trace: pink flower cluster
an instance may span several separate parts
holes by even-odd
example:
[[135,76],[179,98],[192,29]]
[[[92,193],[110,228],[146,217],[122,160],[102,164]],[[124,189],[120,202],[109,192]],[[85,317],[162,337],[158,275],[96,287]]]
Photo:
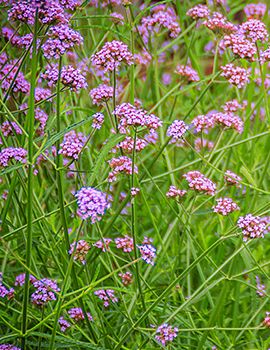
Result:
[[166,346],[168,342],[171,342],[177,337],[179,330],[177,327],[174,327],[165,323],[164,323],[157,328],[155,337],[158,342],[164,346]]
[[97,105],[101,105],[109,100],[113,97],[113,87],[109,86],[105,84],[102,84],[95,88],[90,91],[90,97],[92,98],[93,104]]
[[86,137],[81,133],[77,133],[73,130],[71,130],[71,131],[66,134],[65,134],[63,142],[60,146],[59,154],[64,154],[62,155],[69,158],[78,159],[79,155],[82,150],[84,146],[86,141]]
[[[134,139],[131,137],[128,136],[116,146],[117,148],[121,149],[127,153],[132,153],[134,146]],[[148,144],[148,142],[143,139],[139,138],[136,138],[136,140],[135,151],[138,152],[142,151]]]
[[238,133],[242,133],[243,131],[244,124],[240,117],[230,112],[224,112],[226,113],[218,112],[212,114],[212,117],[215,122],[215,123],[220,124],[225,127],[235,129]]
[[267,42],[269,36],[268,33],[266,26],[262,21],[255,19],[249,19],[249,20],[245,22],[240,25],[239,32],[242,33],[249,39],[254,43],[258,41],[263,42]]
[[265,227],[266,227],[264,223],[261,221],[259,216],[254,216],[251,214],[247,214],[246,216],[242,217],[239,218],[237,224],[239,228],[241,228],[243,235],[243,240],[246,241],[249,239],[258,238],[263,238],[264,236]]
[[[109,174],[108,177],[108,181],[111,182],[116,181],[117,177],[120,173],[123,173],[127,175],[132,175],[132,170],[133,172],[132,165],[132,160],[129,158],[125,156],[121,156],[117,158],[112,158],[108,163],[112,170]],[[138,174],[138,169],[136,165],[134,167],[134,173]]]
[[129,285],[133,282],[132,277],[133,277],[131,272],[129,271],[128,271],[124,273],[119,273],[118,275],[121,279],[124,286],[128,286]]
[[204,175],[198,171],[191,171],[187,173],[182,176],[188,181],[189,185],[190,188],[199,192],[202,192],[208,195],[214,195],[216,191],[216,185],[209,179]]
[[222,107],[222,109],[226,112],[231,112],[233,113],[239,110],[245,109],[246,105],[243,101],[243,104],[241,104],[235,99],[233,100],[227,101]]
[[221,76],[225,77],[229,82],[230,84],[235,85],[239,88],[243,88],[249,81],[249,77],[250,75],[249,71],[233,64],[228,64],[224,66],[220,66],[222,71]]
[[[80,89],[85,88],[87,87],[87,83],[85,77],[81,73],[80,69],[75,69],[73,66],[69,65],[67,66],[63,66],[61,70],[61,83],[65,86],[69,87],[72,91],[78,92]],[[56,65],[52,65],[47,67],[45,72],[42,74],[42,78],[48,81],[48,86],[52,86],[56,84],[58,80],[58,68]]]
[[206,131],[209,129],[214,127],[214,120],[210,114],[207,115],[199,115],[193,119],[192,123],[196,133],[200,132],[204,130]]
[[142,18],[141,23],[138,27],[140,33],[145,43],[147,43],[149,39],[149,33],[157,33],[164,29],[168,29],[170,37],[175,38],[181,31],[174,9],[170,7],[166,7],[166,5],[158,5],[151,9],[151,15]]
[[154,260],[156,257],[156,249],[153,245],[149,244],[142,244],[137,246],[140,252],[141,256],[142,259],[148,264],[154,265]]
[[224,178],[228,185],[234,185],[239,186],[239,181],[243,181],[241,180],[243,179],[236,174],[229,170],[228,169],[225,173]]
[[187,11],[186,15],[191,17],[195,20],[201,19],[203,18],[207,18],[210,16],[210,12],[209,8],[205,5],[200,4],[191,8]]
[[117,106],[113,112],[114,115],[118,118],[119,122],[119,131],[124,134],[128,132],[128,128],[133,126],[138,128],[139,126],[148,128],[150,130],[155,130],[162,125],[162,121],[158,117],[153,114],[148,114],[145,110],[137,108],[129,103],[124,103]]
[[24,148],[20,148],[8,147],[9,148],[5,148],[0,151],[0,166],[5,167],[9,166],[10,161],[14,160],[22,163],[26,163],[27,152]]
[[129,50],[127,45],[120,41],[115,40],[111,42],[106,42],[102,49],[95,54],[91,58],[92,64],[96,67],[106,72],[108,71],[112,71],[118,68],[122,62],[123,62],[129,65],[133,64],[133,56]]
[[103,301],[103,304],[106,308],[110,306],[110,303],[117,303],[119,298],[115,297],[115,291],[111,289],[102,289],[94,292],[95,295],[99,297],[99,299]]
[[134,248],[134,244],[133,240],[130,236],[126,235],[122,238],[123,237],[117,238],[115,239],[115,243],[117,248],[123,250],[123,252],[130,253]]
[[[68,314],[70,318],[77,322],[80,321],[84,320],[85,318],[83,311],[81,308],[72,308],[68,310]],[[93,319],[90,313],[88,312],[87,311],[87,316],[90,321],[93,321]]]
[[73,253],[73,259],[76,261],[78,261],[84,265],[86,264],[86,256],[91,247],[90,246],[85,240],[80,240],[77,242],[73,242],[70,246],[69,254],[72,255]]
[[167,197],[170,198],[180,198],[184,196],[187,192],[186,190],[181,190],[176,187],[172,185],[171,185],[167,193],[166,194]]
[[96,113],[91,117],[93,118],[92,127],[92,128],[100,130],[99,129],[101,128],[104,121],[104,115],[101,113]]
[[264,326],[268,327],[269,329],[270,327],[270,312],[266,312],[266,315],[263,321]]
[[260,19],[265,15],[267,8],[266,4],[262,3],[256,3],[258,4],[252,3],[251,4],[247,4],[244,9],[244,11],[248,19]]
[[255,43],[246,38],[241,32],[237,32],[232,34],[224,36],[224,43],[225,47],[230,48],[235,55],[241,58],[243,58],[247,59],[251,61],[255,61],[255,58],[257,53],[257,49]]
[[76,31],[71,28],[65,24],[60,24],[50,28],[48,34],[49,38],[47,40],[42,46],[43,52],[44,52],[44,56],[48,59],[52,58],[57,59],[61,56],[68,50],[72,48],[77,45],[81,45],[83,43],[83,39],[81,35]]
[[92,245],[102,250],[102,252],[104,252],[108,251],[109,247],[109,244],[113,241],[109,238],[104,238],[100,240],[99,240],[95,243]]
[[237,28],[233,23],[229,22],[227,18],[220,13],[218,12],[213,12],[213,14],[209,17],[208,17],[204,23],[205,26],[209,29],[213,31],[219,31],[227,33],[235,32],[237,29]]
[[191,67],[187,65],[178,65],[176,69],[176,73],[181,76],[185,78],[190,82],[195,82],[200,80],[198,73]]
[[90,218],[93,225],[96,222],[101,220],[102,216],[105,214],[106,210],[110,208],[110,205],[107,194],[95,189],[91,187],[83,187],[74,195],[77,199],[78,209],[78,215],[84,220]]
[[222,215],[225,216],[235,211],[240,210],[239,206],[230,198],[225,197],[223,198],[216,199],[217,203],[213,208],[213,211]]
[[171,143],[176,143],[179,139],[183,138],[182,137],[188,129],[188,127],[183,120],[175,120],[169,127],[167,131],[167,136],[172,138],[171,141]]

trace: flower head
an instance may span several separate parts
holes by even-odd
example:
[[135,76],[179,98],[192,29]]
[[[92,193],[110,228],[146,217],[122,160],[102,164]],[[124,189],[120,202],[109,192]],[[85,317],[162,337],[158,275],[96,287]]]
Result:
[[265,224],[261,221],[259,216],[254,216],[251,214],[246,214],[248,215],[239,218],[237,224],[239,228],[241,228],[243,235],[243,240],[246,241],[249,239],[258,238],[263,238],[264,236]]
[[174,327],[165,323],[164,323],[157,328],[155,337],[158,342],[164,346],[166,346],[168,342],[172,342],[177,336],[179,331],[177,327]]
[[148,264],[154,265],[154,260],[156,256],[156,249],[153,245],[149,244],[144,244],[142,245],[138,245],[138,248],[140,252],[141,256],[142,259]]
[[124,237],[120,237],[115,239],[115,243],[117,248],[123,250],[123,252],[127,252],[128,253],[132,251],[133,251],[134,247],[134,243],[132,238],[130,236],[126,235]]
[[73,253],[73,260],[81,262],[84,266],[86,263],[86,256],[91,247],[85,240],[80,240],[77,242],[73,242],[70,246],[69,254],[72,255]]
[[167,193],[166,194],[167,197],[170,198],[180,198],[184,196],[188,192],[185,190],[181,190],[172,185],[169,189]]
[[225,198],[220,198],[216,200],[217,204],[213,207],[213,211],[216,213],[218,213],[225,216],[231,213],[240,209],[238,205],[230,198],[224,197]]
[[90,91],[90,97],[92,98],[93,104],[100,105],[101,105],[109,100],[113,98],[113,88],[105,84],[102,84],[95,88]]
[[20,148],[8,147],[9,148],[5,148],[0,151],[0,166],[5,167],[6,167],[9,165],[10,161],[14,160],[19,162],[24,163],[26,162],[27,152],[24,148]]
[[174,143],[181,139],[182,137],[188,129],[188,127],[183,120],[175,120],[169,127],[167,131],[167,136],[172,138],[171,142]]
[[187,173],[182,176],[188,181],[189,185],[190,188],[199,192],[202,192],[208,195],[214,195],[216,191],[216,185],[209,179],[204,175],[198,171],[191,171]]
[[239,181],[243,181],[241,180],[243,179],[236,174],[229,170],[228,169],[225,173],[224,178],[228,185],[234,185],[239,186]]
[[109,203],[107,194],[104,193],[91,187],[83,187],[74,195],[77,199],[78,207],[78,215],[84,220],[90,218],[93,225],[96,221],[100,221],[103,215],[105,214],[106,210],[110,208],[110,203]]
[[62,155],[69,158],[78,159],[79,155],[82,150],[84,146],[86,141],[86,137],[81,133],[77,133],[73,130],[71,130],[71,131],[66,134],[65,134],[63,142],[60,146],[59,154],[64,154]]
[[205,5],[200,4],[191,8],[187,11],[186,15],[191,17],[195,20],[197,20],[203,18],[208,18],[210,16],[210,12],[209,8]]
[[186,65],[178,65],[176,69],[176,73],[181,76],[185,78],[190,82],[195,82],[200,80],[198,73],[191,67]]
[[110,305],[110,303],[117,303],[119,298],[115,297],[115,291],[110,289],[102,289],[94,292],[95,295],[99,297],[99,299],[103,301],[104,308],[105,307],[109,307]]
[[[117,158],[111,158],[113,159],[109,160],[109,166],[111,167],[112,171],[109,173],[108,180],[110,182],[116,181],[117,175],[120,175],[118,174],[123,173],[127,175],[132,175],[133,172],[132,159],[129,158],[125,156],[121,156]],[[138,170],[136,165],[134,165],[134,173],[138,173]]]
[[220,66],[222,71],[221,76],[225,77],[230,83],[230,84],[235,85],[239,88],[243,88],[249,81],[249,77],[250,75],[249,71],[245,69],[238,66],[236,66],[232,64],[228,64],[224,66]]
[[91,60],[94,66],[105,71],[105,72],[109,71],[113,71],[113,70],[118,68],[122,62],[123,62],[129,65],[133,64],[133,56],[129,50],[127,45],[120,41],[113,40],[115,41],[105,43],[101,50],[96,53],[97,54],[92,55]]

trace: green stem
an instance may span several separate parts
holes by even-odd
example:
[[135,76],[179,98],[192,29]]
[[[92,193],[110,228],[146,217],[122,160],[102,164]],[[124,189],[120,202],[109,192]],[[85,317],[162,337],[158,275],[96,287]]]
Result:
[[33,147],[34,127],[35,107],[34,109],[35,97],[36,76],[37,70],[37,43],[38,21],[38,11],[36,11],[34,32],[33,41],[32,63],[31,66],[32,70],[31,77],[31,84],[29,102],[29,109],[27,117],[28,126],[29,130],[28,135],[28,170],[27,193],[27,230],[26,253],[26,265],[27,267],[25,277],[24,291],[23,304],[22,327],[22,339],[21,346],[22,350],[26,349],[26,338],[25,336],[27,331],[28,315],[29,286],[30,275],[29,270],[31,268],[32,246],[32,236],[33,202]]

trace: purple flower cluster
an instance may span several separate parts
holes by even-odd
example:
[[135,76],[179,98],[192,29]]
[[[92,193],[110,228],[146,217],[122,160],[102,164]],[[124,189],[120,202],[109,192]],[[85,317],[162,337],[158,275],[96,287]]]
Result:
[[149,39],[149,33],[157,33],[164,29],[168,30],[170,37],[175,38],[181,31],[174,9],[170,7],[166,7],[166,5],[158,5],[151,9],[151,15],[142,18],[141,23],[138,27],[140,33],[145,43],[147,43]]
[[259,297],[265,297],[266,295],[266,288],[264,284],[261,284],[260,278],[258,276],[254,277],[256,278],[257,289],[256,292]]
[[149,244],[142,244],[144,245],[139,245],[137,246],[140,252],[141,256],[142,259],[148,264],[154,265],[154,260],[156,257],[156,249],[153,245]]
[[97,241],[92,245],[102,250],[102,252],[104,252],[108,251],[109,247],[109,245],[112,241],[112,239],[108,238],[104,238],[102,239]]
[[56,300],[56,296],[55,293],[60,291],[60,289],[57,285],[56,281],[51,280],[46,278],[43,279],[34,281],[33,284],[34,288],[36,289],[34,293],[31,295],[31,299],[32,303],[38,306],[42,306],[49,302],[50,301]]
[[110,303],[117,303],[119,298],[115,297],[115,291],[111,289],[101,289],[94,292],[94,294],[99,297],[99,299],[103,301],[103,304],[106,308],[110,306]]
[[[133,170],[132,165],[132,160],[129,158],[125,156],[121,156],[117,158],[112,158],[112,159],[108,161],[109,165],[110,166],[112,170],[109,174],[108,177],[108,181],[111,182],[116,181],[117,177],[120,173],[123,173],[127,175],[132,175]],[[134,167],[134,173],[138,174],[138,169],[136,165]]]
[[86,137],[81,133],[77,133],[73,130],[71,130],[71,131],[66,134],[65,134],[63,142],[60,146],[59,154],[64,154],[62,155],[69,158],[78,159],[79,155],[81,152],[84,146],[86,141]]
[[66,321],[62,315],[58,320],[59,325],[60,327],[60,331],[64,333],[67,329],[71,327],[71,325],[67,320]]
[[6,136],[6,137],[11,135],[12,137],[15,134],[20,135],[22,134],[22,130],[21,129],[16,122],[4,121],[0,127],[0,128],[4,136]]
[[[87,84],[86,79],[79,69],[75,69],[73,66],[69,65],[67,66],[63,66],[61,70],[61,83],[65,86],[69,87],[72,91],[78,92],[79,90],[83,88],[83,89],[87,87]],[[42,74],[42,78],[48,81],[48,86],[52,86],[56,84],[58,79],[58,74],[59,74],[57,65],[50,65],[52,66],[47,66],[46,71]]]
[[210,11],[206,5],[199,4],[191,8],[187,11],[186,15],[191,17],[195,20],[201,19],[204,18],[208,18],[210,15]]
[[50,89],[40,87],[36,87],[35,90],[35,102],[40,102],[38,101],[46,100],[51,101],[51,99],[49,99],[51,95],[52,94]]
[[252,4],[247,4],[244,9],[244,11],[248,19],[260,19],[265,15],[267,8],[266,4],[262,3],[256,3],[258,4],[250,3]]
[[176,143],[179,139],[183,138],[182,137],[188,129],[188,127],[183,120],[175,120],[169,127],[167,131],[167,136],[172,138],[171,141],[171,143]]
[[177,327],[174,327],[165,323],[164,323],[157,328],[155,337],[158,342],[164,346],[166,346],[168,342],[172,342],[177,336],[179,331]]
[[[68,314],[70,318],[76,321],[76,322],[84,320],[85,318],[83,311],[81,308],[72,308],[68,310]],[[93,321],[93,319],[90,313],[88,312],[87,311],[87,316],[90,321]]]
[[230,84],[235,85],[239,88],[243,88],[249,81],[249,77],[250,75],[249,71],[241,67],[233,65],[234,64],[228,64],[224,66],[220,66],[222,71],[221,76],[225,77],[230,83]]
[[118,118],[119,122],[119,131],[124,134],[128,132],[128,128],[132,126],[137,127],[139,126],[148,128],[150,130],[155,130],[162,125],[162,121],[157,117],[153,114],[148,114],[145,110],[137,108],[129,103],[124,103],[117,106],[113,112],[114,115]]
[[191,67],[187,65],[178,65],[176,69],[176,73],[181,76],[185,78],[190,82],[195,82],[200,80],[198,73]]
[[243,179],[236,174],[229,170],[228,169],[225,173],[224,178],[228,185],[234,185],[239,186],[239,181],[243,181],[241,180]]
[[5,298],[7,295],[7,297],[9,300],[13,298],[14,296],[14,290],[13,288],[7,289],[2,283],[2,273],[0,273],[0,298]]
[[105,84],[102,84],[95,88],[90,91],[90,97],[92,98],[93,104],[97,105],[101,105],[109,100],[113,98],[113,87],[111,87]]
[[129,50],[127,45],[120,41],[115,40],[111,42],[106,42],[102,49],[95,54],[91,56],[91,60],[94,66],[106,72],[108,71],[112,71],[118,68],[122,62],[123,62],[129,65],[133,64],[133,56]]
[[263,238],[264,236],[265,226],[266,228],[265,224],[261,221],[259,216],[254,216],[251,214],[246,214],[248,215],[239,218],[237,224],[239,228],[241,228],[243,235],[243,240],[246,241],[249,239],[258,238]]
[[92,127],[92,128],[97,129],[99,130],[101,127],[104,121],[104,115],[101,113],[96,113],[91,117],[93,118]]
[[167,193],[166,194],[167,197],[170,198],[178,198],[176,199],[183,197],[188,192],[185,190],[181,190],[176,187],[172,185],[171,185]]
[[13,345],[9,344],[0,344],[0,350],[21,350],[21,348],[19,348]]
[[[36,131],[37,134],[40,135],[44,135],[45,128],[47,123],[48,117],[47,113],[42,109],[40,107],[36,107],[35,110],[35,121],[36,119],[39,123],[39,125]],[[27,112],[25,111],[28,107],[27,103],[23,103],[20,107],[20,110],[24,111],[25,115]]]
[[95,189],[91,187],[83,187],[74,195],[77,199],[78,209],[78,215],[84,220],[90,218],[93,225],[96,222],[101,220],[102,216],[105,214],[106,210],[110,208],[110,205],[107,194]]
[[86,264],[86,256],[91,247],[85,240],[80,240],[77,242],[73,242],[70,246],[69,254],[72,255],[73,253],[73,259],[76,261],[78,261],[84,265]]
[[225,197],[223,198],[216,199],[217,203],[213,208],[213,211],[222,215],[225,216],[235,211],[240,210],[239,206],[230,198]]
[[198,171],[190,171],[182,176],[188,181],[189,185],[190,188],[199,192],[202,192],[208,195],[214,195],[216,191],[216,185],[209,179],[204,175]]
[[83,39],[81,35],[76,31],[71,28],[65,24],[59,24],[59,25],[51,27],[48,33],[49,38],[42,46],[43,51],[44,55],[47,59],[53,58],[57,59],[61,56],[67,51],[77,45],[81,45],[83,43]]
[[0,166],[5,167],[6,167],[9,165],[10,161],[14,160],[22,163],[26,163],[27,152],[24,148],[20,148],[8,147],[9,148],[5,148],[0,151]]
[[25,79],[24,75],[20,70],[18,73],[18,62],[14,62],[7,64],[1,68],[0,74],[0,78],[2,81],[1,87],[4,91],[8,91],[11,87],[12,92],[16,93],[20,92],[24,94],[28,94],[30,90],[30,83]]
[[226,112],[231,112],[233,113],[243,109],[247,106],[246,105],[243,101],[243,104],[240,104],[235,98],[234,100],[228,101],[222,106],[222,109]]

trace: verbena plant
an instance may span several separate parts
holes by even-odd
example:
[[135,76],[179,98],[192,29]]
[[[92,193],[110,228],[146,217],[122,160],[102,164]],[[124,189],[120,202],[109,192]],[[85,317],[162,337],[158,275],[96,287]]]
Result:
[[269,115],[270,58],[267,3],[252,4],[248,1],[212,0],[203,5],[196,1],[54,0],[1,0],[0,103],[1,278],[0,283],[0,349],[156,349],[164,347],[171,349],[266,349],[270,347],[269,287],[268,235],[270,198],[269,163],[270,158]]

